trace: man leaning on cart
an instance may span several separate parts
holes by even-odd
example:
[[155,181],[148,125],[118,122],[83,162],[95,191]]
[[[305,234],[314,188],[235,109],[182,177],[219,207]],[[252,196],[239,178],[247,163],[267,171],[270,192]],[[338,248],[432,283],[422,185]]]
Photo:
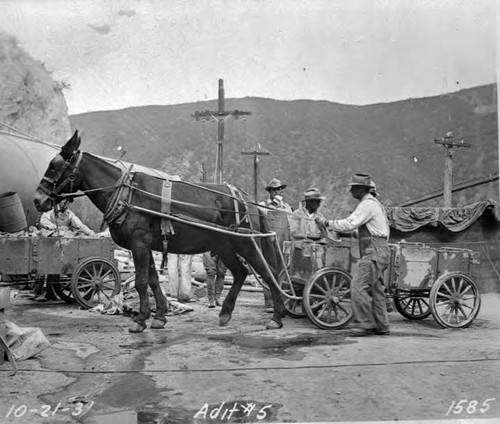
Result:
[[[62,231],[62,233],[69,231],[88,236],[98,236],[95,232],[88,227],[78,218],[74,212],[69,209],[69,199],[65,199],[60,202],[57,209],[52,209],[42,214],[40,218],[40,225],[41,229],[57,232]],[[53,291],[51,285],[60,282],[60,275],[48,274],[46,282],[48,284],[42,283],[35,285],[34,290],[35,296],[34,300],[39,301],[55,300],[58,298]]]
[[390,330],[386,307],[384,276],[384,272],[390,261],[390,252],[388,244],[389,232],[389,225],[384,208],[376,198],[377,194],[375,184],[369,174],[355,174],[349,184],[351,195],[360,202],[350,216],[345,219],[337,220],[317,219],[318,225],[323,225],[338,232],[349,232],[357,229],[360,254],[359,271],[351,283],[351,299],[355,325],[358,327],[353,330],[352,336],[383,335],[390,335]]

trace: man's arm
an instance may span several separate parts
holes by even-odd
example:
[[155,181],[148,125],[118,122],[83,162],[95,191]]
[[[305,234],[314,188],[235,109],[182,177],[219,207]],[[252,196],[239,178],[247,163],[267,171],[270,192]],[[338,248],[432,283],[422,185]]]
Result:
[[366,203],[360,203],[357,207],[349,217],[339,220],[323,220],[325,226],[334,230],[338,232],[349,232],[355,230],[365,223],[369,221],[372,216],[372,212]]
[[40,222],[40,227],[43,229],[53,230],[57,229],[57,226],[53,223],[51,218],[52,216],[53,211],[47,211],[49,212],[45,212],[41,215]]
[[91,236],[95,236],[95,232],[89,228],[71,211],[70,210],[71,218],[71,229],[74,230],[79,231],[86,235]]

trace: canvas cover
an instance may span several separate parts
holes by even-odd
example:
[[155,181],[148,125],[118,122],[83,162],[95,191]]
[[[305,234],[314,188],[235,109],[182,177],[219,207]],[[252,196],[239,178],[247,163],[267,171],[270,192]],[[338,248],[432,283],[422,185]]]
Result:
[[499,204],[492,200],[485,200],[461,207],[446,208],[436,207],[386,207],[386,213],[389,221],[390,227],[403,232],[408,232],[413,231],[423,226],[428,225],[436,227],[443,227],[452,232],[459,232],[465,230],[477,221],[487,209],[491,209],[496,220],[500,223],[500,215]]

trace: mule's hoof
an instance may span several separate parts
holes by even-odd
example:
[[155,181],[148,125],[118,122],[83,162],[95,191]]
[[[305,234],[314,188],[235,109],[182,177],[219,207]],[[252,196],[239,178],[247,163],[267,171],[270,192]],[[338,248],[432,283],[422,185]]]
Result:
[[274,320],[271,320],[267,323],[266,328],[267,329],[279,329],[283,327],[283,323],[279,322],[278,324],[278,322]]
[[162,329],[165,327],[167,320],[163,320],[155,318],[152,323],[150,328],[153,329]]
[[223,315],[219,316],[219,326],[223,326],[227,325],[231,318],[231,316],[229,315]]
[[134,333],[139,333],[143,332],[146,328],[148,326],[144,323],[142,324],[135,322],[130,326],[129,331],[129,332]]

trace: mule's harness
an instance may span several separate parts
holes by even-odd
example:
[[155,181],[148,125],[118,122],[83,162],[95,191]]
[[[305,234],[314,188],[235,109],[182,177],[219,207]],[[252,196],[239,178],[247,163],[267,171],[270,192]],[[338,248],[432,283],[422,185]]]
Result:
[[[70,186],[69,189],[70,193],[72,191],[76,180],[79,166],[83,156],[83,153],[79,151],[75,151],[69,159],[65,161],[64,167],[61,170],[57,178],[50,178],[43,175],[42,181],[46,181],[48,184],[53,186],[52,190],[47,189],[44,185],[40,185],[41,189],[53,199],[57,198],[60,192],[68,185]],[[68,176],[59,184],[59,181],[66,171],[72,164],[73,166]],[[75,156],[76,158],[75,163],[72,163]]]
[[[228,228],[214,224],[206,225],[188,217],[171,215],[170,204],[175,203],[206,209],[208,207],[170,199],[171,190],[163,191],[161,195],[168,193],[170,198],[166,199],[162,196],[140,189],[133,182],[132,164],[127,171],[122,173],[115,185],[87,190],[82,190],[81,194],[72,193],[78,174],[83,155],[81,151],[77,150],[66,160],[64,165],[56,177],[50,178],[44,175],[42,180],[51,185],[52,189],[47,188],[41,183],[40,188],[54,201],[59,198],[73,198],[85,195],[91,192],[109,190],[114,190],[104,212],[103,219],[107,224],[114,223],[120,224],[125,218],[126,209],[132,209],[165,218],[166,221],[171,220],[182,222],[195,226],[209,229],[213,226],[218,227],[220,232],[226,232],[232,234],[244,231],[241,235],[270,236],[274,233],[266,234],[254,231],[246,201],[239,190],[234,186],[226,184],[231,194],[224,193],[207,187],[185,181],[178,182],[189,185],[224,196],[232,198],[234,203],[234,210],[226,210],[235,214],[235,223]],[[159,198],[162,203],[161,213],[130,204],[133,191],[138,191],[151,197]],[[70,172],[60,184],[59,181],[69,168]],[[168,229],[173,232],[170,224],[163,225],[164,230]],[[250,228],[240,227],[246,221]],[[69,185],[69,193],[61,193]],[[240,205],[243,205],[243,210],[240,210]],[[224,209],[214,208],[220,210]]]

